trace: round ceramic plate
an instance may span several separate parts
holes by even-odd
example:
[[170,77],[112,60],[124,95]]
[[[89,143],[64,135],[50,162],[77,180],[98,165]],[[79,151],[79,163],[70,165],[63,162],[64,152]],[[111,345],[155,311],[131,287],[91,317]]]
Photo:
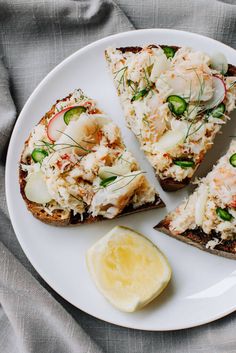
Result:
[[[153,229],[156,224],[188,194],[188,189],[170,194],[164,193],[160,188],[151,168],[140,151],[133,135],[125,126],[123,115],[104,57],[104,50],[110,46],[120,47],[152,44],[183,45],[204,51],[210,54],[215,51],[223,52],[230,63],[236,65],[236,52],[232,48],[211,39],[196,34],[166,29],[153,29],[127,32],[108,37],[91,44],[70,56],[54,69],[39,85],[28,100],[17,121],[11,140],[8,153],[6,172],[6,187],[8,207],[15,232],[25,253],[37,271],[51,287],[70,303],[82,310],[98,318],[118,325],[145,330],[166,330],[181,329],[206,323],[222,317],[236,309],[236,261],[218,257],[204,252],[173,239]],[[18,163],[23,145],[32,128],[57,99],[65,97],[76,88],[81,88],[88,95],[97,100],[99,104],[121,128],[127,145],[139,161],[143,169],[148,171],[148,177],[159,191],[161,196],[166,203],[167,208],[149,211],[109,221],[69,228],[58,228],[44,224],[34,218],[27,210],[20,194],[18,180]],[[88,248],[117,224],[133,228],[149,237],[167,256],[173,270],[173,276],[170,285],[155,301],[141,311],[131,314],[119,312],[99,293],[91,279],[86,266],[85,255]],[[218,136],[214,147],[204,162],[199,172],[202,176],[207,173],[220,155],[225,152],[230,142],[230,137],[235,124],[231,120],[223,130],[223,135]]]

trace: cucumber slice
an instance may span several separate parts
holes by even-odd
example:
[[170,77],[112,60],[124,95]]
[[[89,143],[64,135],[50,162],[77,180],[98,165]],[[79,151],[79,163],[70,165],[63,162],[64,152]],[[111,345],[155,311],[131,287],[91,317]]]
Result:
[[64,121],[67,126],[71,120],[74,120],[79,117],[82,113],[86,112],[86,108],[83,106],[77,106],[79,107],[74,107],[69,110],[66,111],[64,115]]
[[194,167],[195,163],[193,161],[189,160],[174,160],[174,162],[173,160],[174,164],[180,166],[181,168],[185,168]]
[[223,209],[219,207],[216,210],[217,215],[223,220],[226,221],[231,221],[233,218],[233,216],[229,213],[227,209]]
[[236,153],[232,154],[234,155],[231,155],[230,160],[229,158],[230,164],[234,167],[236,167]]
[[226,104],[222,103],[220,104],[215,108],[211,111],[210,115],[214,118],[218,118],[218,119],[222,117],[225,111],[225,105]]
[[168,97],[167,100],[169,107],[170,111],[176,115],[178,116],[183,114],[185,111],[187,107],[187,102],[181,97],[176,95],[172,95]]
[[37,163],[37,162],[41,163],[46,156],[48,156],[47,150],[46,152],[44,149],[37,148],[35,149],[34,149],[31,155],[33,160]]
[[168,59],[171,58],[173,58],[175,54],[176,51],[171,47],[167,46],[166,46],[162,48],[165,54]]

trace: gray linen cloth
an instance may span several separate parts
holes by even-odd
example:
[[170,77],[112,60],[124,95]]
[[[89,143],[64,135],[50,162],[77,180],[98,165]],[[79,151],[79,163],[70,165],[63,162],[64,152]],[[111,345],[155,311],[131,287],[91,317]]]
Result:
[[20,247],[10,223],[5,200],[4,187],[4,170],[6,149],[15,120],[29,95],[39,82],[56,64],[81,47],[95,40],[111,34],[136,28],[172,28],[197,32],[221,41],[236,48],[236,0],[116,0],[82,0],[78,1],[66,0],[0,0],[0,181],[0,346],[0,353],[54,353],[106,352],[117,353],[162,353],[166,352],[189,353],[236,353],[236,314],[234,313],[225,318],[204,326],[183,331],[163,332],[145,332],[122,328],[98,320],[80,311],[65,301],[49,287],[31,266]]

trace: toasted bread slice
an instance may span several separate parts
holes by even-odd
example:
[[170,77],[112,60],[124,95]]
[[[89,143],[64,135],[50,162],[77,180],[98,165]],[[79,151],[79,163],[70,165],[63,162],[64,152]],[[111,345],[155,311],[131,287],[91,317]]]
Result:
[[63,99],[57,101],[36,126],[25,143],[20,162],[19,175],[20,191],[28,209],[33,215],[41,221],[51,225],[62,226],[85,223],[92,223],[100,220],[107,219],[164,206],[163,202],[148,181],[130,152],[128,152],[120,135],[120,130],[97,106],[93,100],[85,96],[80,89]]
[[219,54],[217,58],[211,58],[204,53],[198,52],[188,48],[153,44],[146,47],[136,47],[108,48],[105,52],[105,56],[113,76],[114,82],[124,111],[127,124],[136,136],[149,161],[153,167],[162,187],[166,191],[177,191],[188,184],[202,161],[207,151],[211,148],[216,134],[220,131],[221,125],[227,122],[229,113],[235,108],[236,94],[236,67],[227,63],[223,55]]
[[165,219],[160,222],[155,228],[177,239],[214,254],[234,259],[236,259],[236,141],[233,141],[227,153],[221,158],[213,169],[206,177],[201,180],[198,187],[193,194],[174,211],[168,214]]

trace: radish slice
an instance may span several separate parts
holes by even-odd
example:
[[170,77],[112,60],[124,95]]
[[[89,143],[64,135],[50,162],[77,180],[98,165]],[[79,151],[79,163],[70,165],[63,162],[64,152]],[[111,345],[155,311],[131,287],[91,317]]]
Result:
[[228,63],[226,58],[224,54],[220,52],[215,52],[211,57],[211,61],[210,59],[212,69],[213,69],[223,74],[225,74],[228,70]]
[[159,140],[158,142],[154,144],[156,152],[157,151],[163,151],[163,152],[167,151],[171,149],[177,145],[181,144],[183,142],[186,135],[186,133],[183,128],[182,130],[170,130],[165,133],[164,134]]
[[199,189],[198,192],[198,197],[195,206],[195,221],[197,226],[201,226],[203,222],[205,211],[206,204],[208,196],[208,190],[207,186],[203,184]]
[[48,191],[47,185],[43,177],[43,175],[41,171],[37,172],[35,172],[31,174],[26,184],[25,189],[25,194],[28,200],[41,204],[43,204],[47,203],[52,200],[52,198]]
[[224,81],[218,76],[213,76],[213,89],[214,91],[213,96],[209,101],[208,100],[204,106],[204,110],[212,109],[213,108],[217,106],[224,100],[226,93],[226,87]]
[[61,111],[54,116],[49,122],[47,129],[47,134],[49,139],[53,142],[55,142],[61,135],[61,131],[64,131],[66,127],[66,125],[64,121],[64,113],[73,107],[72,106],[67,108],[66,108]]

